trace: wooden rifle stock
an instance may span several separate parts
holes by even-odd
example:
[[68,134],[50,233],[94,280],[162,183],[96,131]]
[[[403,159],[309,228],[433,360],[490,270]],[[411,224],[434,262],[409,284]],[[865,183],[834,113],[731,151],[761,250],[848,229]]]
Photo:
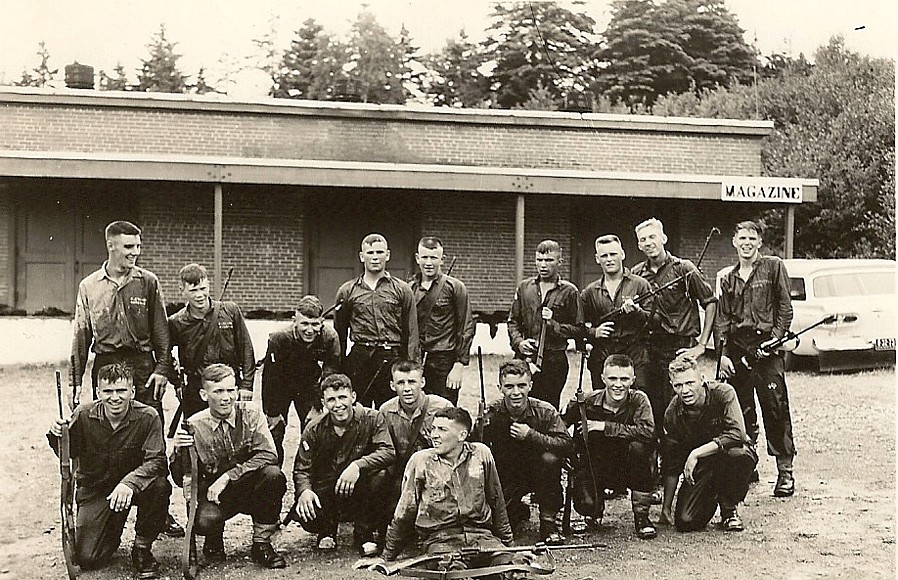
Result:
[[[194,530],[198,503],[199,483],[198,459],[195,444],[183,450],[182,460],[183,464],[183,479],[182,483],[185,498],[187,502],[187,511],[188,519],[181,554],[182,575],[187,580],[193,580],[197,576],[199,569],[196,545],[196,539]],[[183,417],[181,426],[186,431],[192,434],[193,430],[186,417]]]
[[[62,528],[61,539],[64,558],[69,579],[74,580],[80,572],[76,561],[75,542],[76,529],[74,507],[74,491],[75,485],[72,470],[69,426],[66,422],[61,428],[61,435],[59,441],[59,456],[61,481],[60,500],[60,510],[62,522]],[[64,420],[61,373],[57,370],[55,374],[56,381],[58,408],[60,420]]]
[[486,411],[485,386],[482,353],[482,348],[478,346],[477,351],[480,391],[480,397],[478,409],[478,429],[479,441],[483,443],[484,435],[484,426]]

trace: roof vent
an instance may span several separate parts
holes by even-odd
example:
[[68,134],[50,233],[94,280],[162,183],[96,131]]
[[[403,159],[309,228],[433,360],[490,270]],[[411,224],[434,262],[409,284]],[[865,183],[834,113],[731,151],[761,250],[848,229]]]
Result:
[[92,66],[77,63],[76,61],[72,64],[65,66],[65,82],[67,88],[78,89],[94,89],[94,70]]

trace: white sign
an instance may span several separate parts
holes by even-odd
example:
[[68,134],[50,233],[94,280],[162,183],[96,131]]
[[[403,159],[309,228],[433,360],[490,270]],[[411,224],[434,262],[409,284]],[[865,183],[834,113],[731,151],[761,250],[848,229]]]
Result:
[[743,177],[727,177],[721,182],[721,197],[722,201],[769,203],[780,203],[801,204],[803,197],[803,191],[801,179],[783,178]]

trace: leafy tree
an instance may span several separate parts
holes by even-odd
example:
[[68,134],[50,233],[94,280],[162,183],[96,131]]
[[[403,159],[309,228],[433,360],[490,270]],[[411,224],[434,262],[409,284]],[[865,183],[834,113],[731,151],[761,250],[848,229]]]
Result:
[[599,54],[605,65],[598,75],[597,88],[615,101],[623,102],[634,110],[639,104],[650,109],[659,95],[676,94],[749,81],[757,64],[753,50],[744,42],[742,30],[734,17],[725,7],[722,0],[667,0],[659,3],[652,0],[615,0],[612,4],[612,17],[604,35],[606,44]]
[[40,64],[30,71],[23,70],[21,79],[14,84],[17,86],[44,87],[50,85],[59,69],[50,69],[49,64],[50,55],[44,41],[40,41],[38,50],[36,54],[40,57]]
[[[806,74],[802,67],[787,68],[778,76],[760,79],[756,86],[737,86],[704,91],[698,96],[687,94],[660,98],[653,109],[655,114],[734,118],[766,118],[774,121],[775,130],[762,149],[765,175],[811,177],[820,179],[817,203],[803,204],[796,209],[795,249],[797,255],[809,257],[895,257],[895,154],[894,61],[863,56],[847,50],[841,37],[836,37],[816,52],[814,64]],[[775,245],[782,242],[782,210],[771,210],[760,216],[773,230],[767,241]]]
[[348,62],[342,67],[352,87],[363,102],[403,104],[405,100],[403,81],[406,71],[403,62],[403,49],[377,21],[373,13],[363,9],[352,26],[348,43],[349,55]]
[[490,103],[490,80],[478,70],[483,63],[483,56],[478,45],[470,41],[463,29],[456,38],[449,39],[441,51],[425,56],[424,63],[427,71],[422,78],[423,90],[431,101],[438,106],[465,107],[484,107]]
[[99,90],[105,90],[126,91],[130,88],[126,73],[122,64],[118,62],[113,70],[115,77],[110,77],[105,71],[101,70],[99,72]]
[[[520,105],[529,99],[531,89],[542,84],[559,104],[563,104],[566,94],[585,91],[593,82],[598,63],[596,59],[597,36],[595,32],[595,21],[585,13],[571,11],[551,1],[534,3],[528,2],[496,3],[491,18],[491,24],[487,30],[488,37],[483,44],[484,61],[491,61],[495,63],[491,78],[498,105],[503,108],[512,108]],[[582,6],[582,2],[573,2],[574,7]]]
[[187,92],[188,87],[187,78],[178,68],[177,62],[181,55],[174,52],[177,43],[171,42],[166,36],[165,24],[162,24],[147,46],[149,53],[149,58],[142,61],[142,66],[138,74],[138,81],[137,90],[148,92],[179,93]]

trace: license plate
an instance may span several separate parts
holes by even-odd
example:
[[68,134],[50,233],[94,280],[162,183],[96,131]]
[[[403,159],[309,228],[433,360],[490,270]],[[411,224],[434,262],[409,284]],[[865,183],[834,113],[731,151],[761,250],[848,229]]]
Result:
[[896,338],[880,338],[874,340],[874,349],[878,351],[883,351],[896,350]]

